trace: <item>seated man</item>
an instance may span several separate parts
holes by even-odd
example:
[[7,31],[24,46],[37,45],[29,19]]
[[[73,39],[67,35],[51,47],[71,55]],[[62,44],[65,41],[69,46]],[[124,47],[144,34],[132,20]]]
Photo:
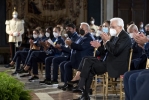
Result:
[[[123,30],[124,28],[124,23],[122,19],[120,18],[112,18],[110,21],[110,31],[111,39],[107,34],[103,33],[102,32],[101,37],[104,42],[104,47],[106,50],[107,51],[105,56],[103,60],[104,61],[101,61],[97,59],[91,59],[89,58],[84,60],[81,73],[80,76],[81,78],[79,82],[79,87],[83,90],[83,94],[82,95],[78,100],[90,100],[90,98],[88,94],[90,89],[90,86],[92,82],[93,77],[97,74],[98,75],[102,74],[106,72],[108,72],[109,76],[115,78],[116,78],[123,74],[128,70],[129,54],[130,54],[131,42],[130,38],[127,33]],[[97,47],[93,44],[98,42],[94,41],[93,40],[92,45],[97,48],[100,46],[100,45]]]
[[93,34],[92,36],[89,31],[90,31],[90,28],[88,24],[86,23],[81,23],[80,28],[80,34],[81,34],[83,38],[78,39],[77,41],[73,41],[69,39],[70,40],[66,40],[66,44],[71,48],[71,52],[70,61],[64,62],[60,65],[61,71],[61,77],[63,81],[64,79],[64,85],[62,86],[58,86],[59,89],[66,90],[66,88],[70,88],[69,87],[67,83],[69,81],[71,81],[72,77],[73,69],[77,69],[78,68],[82,58],[86,56],[93,56],[93,53],[94,49],[90,44],[90,42],[94,40]]
[[[143,70],[137,70],[126,72],[124,75],[124,83],[125,97],[126,100],[133,100],[133,99],[137,92],[136,85],[136,80],[140,72],[144,71],[146,69],[141,69]],[[149,45],[147,37],[142,33],[141,34],[135,33],[134,34],[134,38],[136,42],[137,42],[139,46],[143,48],[147,57],[149,57],[149,52],[148,54],[149,50]]]
[[133,48],[132,60],[130,70],[143,69],[145,68],[146,64],[145,65],[146,59],[146,55],[144,53],[142,48],[138,46],[138,45],[135,41],[133,37],[133,33],[139,33],[138,28],[135,24],[131,24],[127,29],[127,33],[128,32],[132,42],[132,50]]

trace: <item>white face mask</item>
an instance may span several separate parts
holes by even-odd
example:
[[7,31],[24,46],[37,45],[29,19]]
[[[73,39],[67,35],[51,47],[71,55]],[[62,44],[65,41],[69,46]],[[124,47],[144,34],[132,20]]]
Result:
[[142,29],[143,25],[143,24],[141,24],[140,26]]
[[54,32],[53,33],[54,37],[57,38],[58,37],[58,33]]
[[133,33],[129,33],[130,38],[133,38]]
[[33,34],[33,38],[37,38],[38,36],[39,35]]
[[45,33],[46,37],[50,37],[50,33],[47,32]]
[[103,31],[97,31],[96,36],[96,37],[100,36],[100,35],[102,32]]
[[110,28],[110,35],[112,36],[116,36],[117,33],[115,29]]
[[13,18],[17,18],[17,15],[13,15]]
[[44,36],[41,34],[40,33],[39,38],[42,38]]
[[65,37],[68,37],[68,34],[64,34]]
[[103,27],[102,30],[104,33],[108,33],[109,31],[108,27]]
[[94,21],[90,21],[91,24],[94,24]]

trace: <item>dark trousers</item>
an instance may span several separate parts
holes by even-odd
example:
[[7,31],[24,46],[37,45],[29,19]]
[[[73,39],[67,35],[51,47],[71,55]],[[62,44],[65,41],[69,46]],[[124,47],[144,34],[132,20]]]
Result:
[[51,57],[47,57],[45,60],[45,69],[46,67],[45,72],[45,76],[47,80],[51,80],[51,70],[52,58],[53,60],[54,56],[49,56]]
[[66,85],[67,83],[67,82],[72,80],[73,74],[73,69],[78,69],[78,67],[74,67],[71,63],[71,61],[66,61],[68,62],[64,62],[60,64],[61,74],[61,75],[64,77],[60,79],[63,81],[63,79]]
[[61,75],[61,81],[64,82],[64,73],[65,69],[64,71],[64,66],[67,61],[64,61],[60,63],[60,67]]
[[[11,59],[13,59],[14,55],[15,57],[15,52],[19,50],[19,49],[15,47],[15,42],[9,42],[10,48]],[[18,45],[22,44],[20,43],[22,42],[18,42]]]
[[49,56],[52,56],[50,55],[45,55],[47,54],[43,51],[33,51],[30,56],[27,63],[27,66],[30,66],[30,68],[33,68],[33,73],[34,75],[38,75],[38,62],[40,62],[44,63],[45,62],[45,58]]
[[81,74],[80,76],[81,78],[79,82],[79,86],[80,88],[84,88],[85,86],[85,91],[84,92],[88,94],[89,92],[90,86],[92,82],[94,75],[97,75],[95,74],[99,75],[104,73],[108,70],[106,70],[106,66],[105,62],[102,62],[96,58],[91,57],[87,57],[87,58],[81,60],[84,60],[83,63]]
[[137,76],[136,83],[137,93],[135,97],[134,96],[133,100],[149,100],[149,85],[148,87],[149,83],[149,70],[145,70],[141,72],[140,73],[138,77]]
[[59,64],[62,62],[67,60],[69,58],[67,57],[57,57],[53,58],[53,62],[52,60],[53,64],[53,81],[57,81],[58,77]]
[[142,70],[133,70],[135,71],[130,71],[125,73],[124,76],[124,84],[125,96],[125,100],[133,100],[133,99],[136,94],[136,90],[137,92],[136,87],[136,78],[137,78],[139,74]]
[[24,65],[28,52],[29,51],[17,51],[15,54],[15,55],[12,60],[12,61],[16,63],[16,70],[20,69],[21,60]]

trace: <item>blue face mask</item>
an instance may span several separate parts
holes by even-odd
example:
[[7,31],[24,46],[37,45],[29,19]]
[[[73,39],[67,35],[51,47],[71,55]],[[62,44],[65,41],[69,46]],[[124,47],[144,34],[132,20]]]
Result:
[[108,27],[103,27],[102,30],[104,33],[108,33],[109,31]]

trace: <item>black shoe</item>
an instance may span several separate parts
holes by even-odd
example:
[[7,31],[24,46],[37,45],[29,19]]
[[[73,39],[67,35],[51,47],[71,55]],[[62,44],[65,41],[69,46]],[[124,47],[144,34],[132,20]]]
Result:
[[4,66],[6,68],[13,67],[13,65],[8,64]]
[[29,79],[27,79],[31,82],[39,79],[39,77],[35,76],[34,76]]
[[45,83],[47,85],[53,85],[51,81],[50,80],[46,80]]
[[16,72],[21,73],[28,73],[28,71],[23,70],[25,69],[20,69],[22,70]]
[[52,84],[58,84],[58,81],[51,81]]
[[73,86],[68,84],[67,86],[62,88],[63,91],[67,90],[68,91],[72,91]]
[[21,77],[27,77],[32,75],[29,74],[25,74],[23,75],[19,76]]
[[18,73],[16,71],[11,74],[12,76]]
[[67,87],[67,84],[65,84],[61,86],[56,87],[59,89],[63,89],[61,88]]
[[69,81],[68,84],[72,85],[75,84],[76,84],[80,81],[78,80],[74,81]]
[[44,81],[39,81],[40,84],[45,84],[45,83],[47,79],[42,80]]
[[77,86],[73,88],[72,91],[74,93],[82,93],[82,90],[78,88],[80,87]]

